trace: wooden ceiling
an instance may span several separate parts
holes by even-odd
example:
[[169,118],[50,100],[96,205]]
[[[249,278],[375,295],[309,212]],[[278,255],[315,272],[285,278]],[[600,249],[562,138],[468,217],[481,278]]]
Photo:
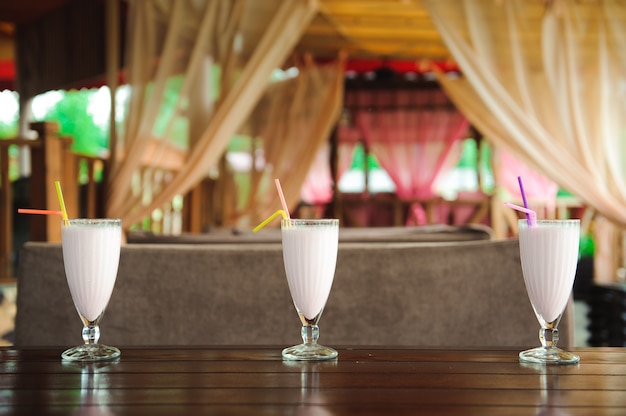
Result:
[[[323,58],[336,56],[338,50],[343,49],[347,51],[351,59],[418,59],[427,58],[435,60],[443,60],[449,58],[449,54],[423,5],[421,0],[319,0],[319,11],[305,32],[296,49],[300,52],[311,52],[315,56]],[[5,34],[11,34],[11,24],[19,24],[34,20],[73,1],[71,0],[1,0],[0,5],[0,30]]]
[[309,51],[320,57],[336,55],[336,51],[341,48],[345,49],[352,58],[365,59],[369,58],[410,59],[420,59],[445,60],[450,58],[450,54],[429,16],[421,0],[320,0],[320,10],[307,29],[297,47],[298,50]]
[[70,2],[72,0],[4,0],[0,2],[0,21],[16,24],[22,24],[36,19],[46,14],[47,13],[57,9]]

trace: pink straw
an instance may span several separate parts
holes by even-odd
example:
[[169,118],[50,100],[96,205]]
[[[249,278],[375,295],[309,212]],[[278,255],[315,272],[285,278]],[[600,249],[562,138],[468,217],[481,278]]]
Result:
[[528,219],[527,222],[529,226],[535,226],[536,222],[536,212],[527,208],[523,207],[507,202],[504,203],[505,207],[506,206],[525,213],[526,214]]
[[283,209],[287,217],[287,219],[290,219],[289,211],[288,210],[284,195],[282,191],[282,190],[279,179],[275,178],[275,183]]
[[[518,181],[524,208],[528,210],[528,205],[523,186],[521,176],[518,176]],[[527,212],[526,214],[526,218],[529,226],[532,225],[530,216]]]

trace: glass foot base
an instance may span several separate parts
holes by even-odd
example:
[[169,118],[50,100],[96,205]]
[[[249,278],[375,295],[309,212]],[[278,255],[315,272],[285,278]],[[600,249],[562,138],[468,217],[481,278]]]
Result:
[[329,347],[311,343],[312,344],[301,344],[286,348],[282,352],[283,358],[289,360],[327,360],[335,358],[338,356],[337,351]]
[[520,352],[519,355],[520,362],[543,364],[575,364],[580,361],[580,357],[577,355],[555,347],[548,348],[544,347],[538,347],[536,348]]
[[70,348],[61,354],[61,355],[64,360],[72,361],[91,362],[93,361],[110,360],[114,359],[120,356],[120,350],[115,347],[98,344],[86,344]]

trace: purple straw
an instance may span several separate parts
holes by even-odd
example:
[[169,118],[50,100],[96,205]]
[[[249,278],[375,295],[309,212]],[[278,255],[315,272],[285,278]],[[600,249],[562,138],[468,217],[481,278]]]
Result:
[[506,206],[525,213],[529,217],[528,224],[530,226],[534,226],[536,222],[536,213],[532,210],[507,202],[504,203],[505,207]]
[[[518,181],[524,208],[529,209],[522,182],[521,176],[518,176]],[[531,226],[532,224],[530,215],[527,213],[525,213],[528,225]]]

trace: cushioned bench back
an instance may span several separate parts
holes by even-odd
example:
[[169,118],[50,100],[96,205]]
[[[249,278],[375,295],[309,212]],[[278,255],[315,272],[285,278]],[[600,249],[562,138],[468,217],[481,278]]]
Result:
[[[538,324],[526,295],[520,264],[517,240],[437,243],[341,243],[334,284],[320,326],[320,343],[339,346],[360,345],[388,345],[434,347],[528,347],[538,345]],[[207,245],[165,244],[126,244],[122,249],[118,278],[109,306],[101,324],[101,342],[116,345],[288,345],[300,342],[300,323],[290,297],[284,271],[280,244]],[[81,343],[81,324],[73,305],[65,278],[60,244],[28,243],[22,249],[19,267],[15,344],[22,346],[65,346]],[[560,326],[562,346],[571,346],[570,320],[564,319]]]

